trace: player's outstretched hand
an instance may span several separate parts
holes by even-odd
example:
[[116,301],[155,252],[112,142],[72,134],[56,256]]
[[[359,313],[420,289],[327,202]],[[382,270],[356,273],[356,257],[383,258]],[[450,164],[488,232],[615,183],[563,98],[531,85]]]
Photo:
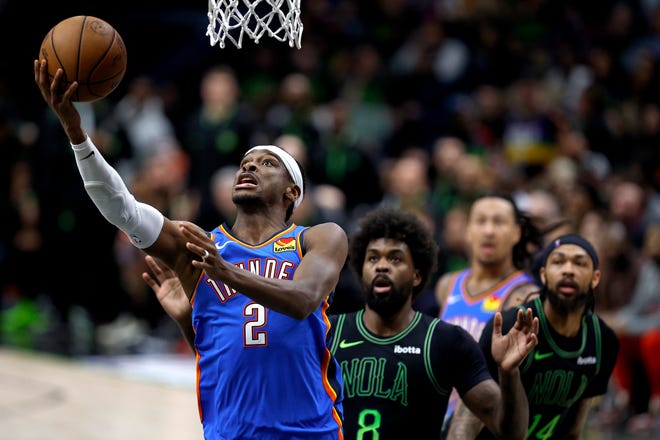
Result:
[[55,112],[69,139],[75,144],[81,143],[85,140],[86,136],[81,127],[81,116],[71,100],[78,86],[78,82],[74,82],[67,88],[65,85],[64,73],[62,69],[58,69],[51,83],[49,76],[47,62],[46,60],[34,60],[34,75],[35,81],[39,88],[42,96],[51,109]]
[[495,313],[493,324],[492,343],[491,347],[493,358],[500,368],[504,370],[511,370],[518,367],[526,357],[537,344],[538,340],[537,336],[539,328],[539,322],[538,317],[533,316],[531,308],[527,308],[525,312],[519,308],[517,315],[516,323],[506,335],[502,335],[502,326],[503,318],[500,312]]
[[171,269],[162,263],[150,256],[146,256],[145,261],[151,272],[142,272],[142,278],[151,288],[155,292],[156,297],[163,308],[170,317],[177,322],[181,323],[185,323],[189,321],[191,316],[192,308],[179,279]]

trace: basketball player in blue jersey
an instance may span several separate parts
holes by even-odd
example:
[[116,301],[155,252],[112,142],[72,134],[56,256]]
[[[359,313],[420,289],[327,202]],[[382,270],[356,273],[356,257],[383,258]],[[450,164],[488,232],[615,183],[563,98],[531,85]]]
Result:
[[128,236],[133,244],[149,254],[152,265],[158,260],[177,274],[183,296],[171,291],[163,299],[171,302],[175,309],[167,309],[186,335],[197,355],[197,381],[200,417],[206,439],[257,439],[262,440],[343,439],[341,373],[325,342],[330,323],[325,313],[347,255],[348,240],[342,228],[332,222],[305,228],[288,222],[303,197],[304,181],[302,168],[287,152],[274,146],[260,146],[250,149],[244,156],[236,173],[232,195],[237,214],[233,225],[222,225],[208,232],[189,222],[175,222],[165,217],[153,207],[135,200],[118,174],[104,159],[82,127],[80,115],[71,101],[78,84],[65,88],[62,69],[49,81],[46,61],[34,61],[34,76],[43,97],[58,117],[69,139],[87,193],[105,218]]
[[[539,342],[521,365],[520,372],[529,403],[529,429],[526,439],[580,439],[594,397],[605,394],[618,353],[619,342],[615,333],[593,311],[595,300],[594,290],[599,283],[601,274],[597,255],[592,245],[579,235],[568,234],[558,237],[547,246],[542,255],[542,266],[539,273],[543,286],[540,296],[519,307],[531,309],[540,322]],[[490,439],[498,437],[486,428],[480,431],[482,424],[460,403],[450,426],[449,437],[459,439]],[[480,344],[488,362],[491,372],[497,368],[496,360],[490,355],[491,334],[492,328],[500,326],[501,320],[490,320],[482,333]],[[516,326],[516,317],[520,310],[513,309],[503,312],[503,333]]]
[[385,208],[373,211],[365,216],[350,241],[349,262],[364,289],[366,307],[357,312],[332,316],[331,349],[341,366],[344,386],[345,438],[353,440],[418,438],[429,439],[440,437],[442,422],[452,388],[456,388],[467,404],[490,429],[507,439],[522,439],[527,429],[526,399],[519,379],[518,365],[535,344],[538,322],[522,312],[518,315],[516,329],[503,339],[496,327],[493,334],[493,355],[497,360],[501,390],[486,370],[486,364],[476,341],[463,329],[412,309],[413,299],[424,287],[435,268],[438,250],[430,232],[414,214]]
[[540,289],[531,275],[525,270],[531,262],[531,249],[541,245],[542,239],[541,232],[534,226],[528,217],[519,211],[512,198],[502,194],[489,194],[477,198],[470,207],[466,229],[466,242],[469,249],[470,266],[462,270],[446,274],[440,278],[436,286],[436,298],[440,307],[440,318],[463,327],[478,341],[486,321],[492,317],[495,311],[503,310],[522,303],[532,294],[537,293]]
[[[440,318],[447,322],[460,326],[470,333],[474,339],[478,340],[485,325],[494,313],[522,303],[531,295],[538,293],[540,289],[525,269],[531,261],[531,251],[541,245],[542,235],[526,215],[520,212],[512,198],[504,194],[492,193],[477,198],[470,207],[466,229],[466,239],[470,260],[470,267],[443,275],[438,281],[435,288],[436,298],[440,308]],[[459,397],[455,391],[451,397],[445,423],[446,429]]]

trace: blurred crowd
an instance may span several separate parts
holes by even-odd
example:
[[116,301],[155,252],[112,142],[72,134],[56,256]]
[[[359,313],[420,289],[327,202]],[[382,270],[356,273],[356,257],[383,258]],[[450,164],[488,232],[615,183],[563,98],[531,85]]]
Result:
[[[660,238],[660,0],[588,2],[570,1],[304,0],[302,6],[304,29],[301,50],[267,42],[242,50],[228,48],[186,78],[163,78],[145,73],[126,78],[123,89],[98,102],[78,104],[90,135],[139,200],[151,203],[171,218],[192,220],[209,230],[224,221],[232,222],[231,181],[241,155],[249,146],[274,143],[288,149],[305,167],[309,184],[303,205],[293,214],[296,224],[336,221],[350,233],[359,217],[372,206],[389,205],[415,212],[429,224],[441,246],[439,274],[467,266],[463,234],[468,207],[476,195],[495,190],[512,194],[519,208],[530,215],[549,239],[563,231],[577,231],[597,246],[604,277],[598,289],[596,310],[615,326],[624,310],[630,323],[647,314],[647,328],[660,328]],[[18,116],[12,94],[3,86],[0,97],[0,134],[3,226],[0,241],[3,343],[73,355],[188,350],[140,275],[145,269],[142,253],[100,215],[84,191],[65,135],[45,104]],[[356,309],[361,301],[350,272],[341,278],[332,312]],[[417,308],[437,315],[432,291],[419,297]],[[642,307],[631,307],[640,291],[647,293]]]

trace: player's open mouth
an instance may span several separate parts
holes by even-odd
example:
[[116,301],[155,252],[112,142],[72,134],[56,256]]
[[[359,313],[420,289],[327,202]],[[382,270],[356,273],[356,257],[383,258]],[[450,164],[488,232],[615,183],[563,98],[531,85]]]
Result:
[[484,254],[491,254],[496,251],[495,250],[496,248],[496,244],[492,242],[482,242],[480,243],[479,244],[479,251]]
[[240,175],[235,186],[237,188],[241,188],[252,187],[256,186],[257,182],[257,180],[250,174],[246,173]]
[[562,293],[570,295],[574,295],[577,292],[578,288],[577,284],[572,282],[560,282],[557,286],[557,290]]
[[372,292],[376,294],[380,294],[387,293],[391,290],[392,284],[391,280],[388,277],[380,275],[375,278],[372,283]]

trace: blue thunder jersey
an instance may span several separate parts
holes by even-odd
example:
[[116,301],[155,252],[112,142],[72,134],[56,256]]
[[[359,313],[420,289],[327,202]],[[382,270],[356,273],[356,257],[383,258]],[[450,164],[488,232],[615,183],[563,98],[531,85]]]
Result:
[[[559,334],[552,328],[543,311],[543,307],[540,297],[520,306],[524,310],[529,307],[533,309],[533,315],[539,318],[538,344],[528,355],[519,368],[522,382],[525,389],[529,405],[529,424],[527,440],[548,440],[565,438],[567,429],[566,418],[575,414],[576,404],[581,400],[605,394],[618,353],[619,342],[615,333],[595,314],[589,311],[583,315],[580,329],[575,337],[566,337]],[[491,372],[496,371],[497,367],[493,361],[490,348],[491,343],[492,319],[485,328],[480,343]],[[515,324],[518,307],[503,312],[503,335]],[[494,439],[493,435],[485,427],[477,438],[482,439]]]
[[[474,297],[469,295],[466,284],[472,269],[465,269],[455,273],[451,281],[449,294],[444,305],[441,319],[464,328],[478,342],[484,327],[488,321],[497,311],[501,311],[502,304],[506,301],[507,295],[519,286],[535,283],[533,278],[524,271],[519,270],[511,274],[491,288]],[[458,401],[458,396],[455,391],[451,396],[446,416],[447,421],[452,416]]]
[[458,389],[461,395],[483,381],[491,378],[477,342],[461,328],[416,311],[410,324],[398,334],[390,337],[380,337],[370,332],[363,323],[364,309],[354,313],[331,316],[332,326],[330,347],[340,364],[343,376],[345,418],[344,423],[344,435],[347,440],[398,440],[410,438],[439,439],[444,414],[452,387]]
[[[315,312],[302,321],[268,309],[219,281],[209,279],[205,272],[200,278],[192,299],[192,316],[197,354],[197,391],[200,415],[206,440],[245,439],[273,440],[314,439],[342,439],[341,371],[325,343],[330,326],[326,313],[331,292]],[[302,246],[305,228],[292,224],[259,245],[247,244],[232,236],[225,224],[212,231],[211,235],[222,258],[243,269],[267,278],[292,279],[304,253]]]
[[466,286],[467,280],[471,272],[470,268],[455,273],[450,286],[450,291],[443,309],[441,319],[464,328],[469,333],[478,341],[485,325],[488,321],[497,311],[501,311],[501,307],[510,292],[520,286],[534,283],[534,279],[522,270],[516,271],[488,290],[476,296],[469,296]]

